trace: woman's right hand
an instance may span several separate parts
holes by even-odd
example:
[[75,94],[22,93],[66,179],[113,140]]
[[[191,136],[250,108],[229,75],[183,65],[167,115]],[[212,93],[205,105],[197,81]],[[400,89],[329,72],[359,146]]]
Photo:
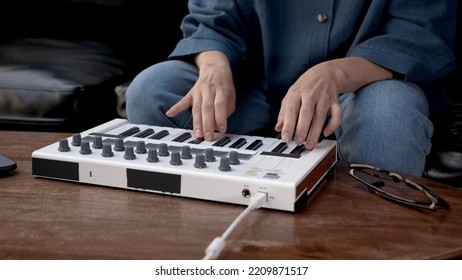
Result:
[[172,117],[192,106],[193,128],[195,138],[203,138],[208,141],[214,140],[214,132],[217,131],[221,133],[225,133],[227,128],[227,118],[235,111],[236,101],[236,95],[231,68],[228,59],[223,53],[216,51],[208,51],[196,55],[195,62],[199,69],[199,77],[195,84],[187,94],[177,103],[166,112],[167,117]]

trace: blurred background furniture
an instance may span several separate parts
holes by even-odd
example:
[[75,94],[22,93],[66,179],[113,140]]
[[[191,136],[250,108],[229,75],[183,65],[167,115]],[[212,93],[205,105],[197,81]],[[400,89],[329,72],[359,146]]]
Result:
[[455,49],[455,53],[457,61],[457,70],[443,81],[443,85],[447,91],[448,99],[448,105],[445,110],[433,116],[433,120],[435,127],[432,150],[427,159],[427,166],[423,177],[425,177],[457,187],[462,188],[462,88],[461,84],[462,78],[462,65],[461,61],[462,57],[462,5],[460,2],[457,7],[458,11],[458,20]]
[[142,69],[166,57],[182,33],[179,28],[181,20],[187,9],[185,0],[156,1],[144,0],[4,0],[0,2],[2,34],[0,38],[0,129],[63,131],[80,131],[118,116],[114,88],[130,80]]

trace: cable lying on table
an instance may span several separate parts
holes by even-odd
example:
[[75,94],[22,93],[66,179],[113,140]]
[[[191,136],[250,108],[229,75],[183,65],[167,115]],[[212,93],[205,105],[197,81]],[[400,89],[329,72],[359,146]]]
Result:
[[206,255],[204,256],[203,260],[207,260],[216,259],[224,248],[225,246],[225,241],[231,233],[244,218],[253,210],[258,209],[263,206],[267,198],[267,193],[257,192],[252,196],[249,204],[247,207],[233,222],[221,236],[215,238],[208,246],[205,251]]

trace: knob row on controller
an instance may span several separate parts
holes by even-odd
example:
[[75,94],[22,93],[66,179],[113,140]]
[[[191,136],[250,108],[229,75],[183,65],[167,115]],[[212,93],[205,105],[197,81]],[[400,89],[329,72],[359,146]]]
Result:
[[[132,146],[136,146],[135,152],[141,154],[146,153],[149,148],[153,148],[158,149],[160,155],[165,156],[169,155],[169,151],[177,150],[181,149],[181,146],[173,145],[168,145],[165,143],[157,144],[159,143],[151,143],[145,144],[143,140],[135,141],[126,141],[122,138],[116,138],[110,137],[103,140],[101,135],[91,135],[81,138],[80,134],[75,134],[72,138],[72,146],[80,146],[83,141],[87,140],[91,143],[93,148],[101,149],[104,143],[108,142],[114,145],[114,151],[124,151],[125,147]],[[237,150],[238,152],[238,158],[242,160],[247,160],[252,157],[253,153],[242,153]],[[204,147],[195,146],[187,149],[191,149],[191,154],[204,153]],[[216,154],[220,157],[227,155],[229,151],[216,151]],[[186,156],[185,152],[181,153],[183,158],[187,158],[191,156]],[[183,146],[189,146],[187,143]]]
[[[135,148],[132,146],[125,147],[122,139],[117,139],[114,146],[114,151],[124,151],[124,159],[128,160],[132,160],[136,159],[136,154],[147,154],[146,160],[152,163],[159,162],[159,156],[164,157],[171,156],[170,164],[176,166],[181,165],[183,160],[192,159],[193,157],[190,147],[186,145],[181,148],[181,151],[175,151],[169,152],[167,143],[163,143],[159,144],[158,149],[151,148],[147,150],[144,141],[138,141]],[[206,168],[206,162],[215,162],[216,160],[213,148],[206,148],[203,153],[196,153],[194,167],[199,168]],[[220,157],[220,163],[218,169],[222,171],[231,171],[231,165],[240,164],[239,156],[237,151],[230,151],[228,156]],[[107,142],[103,143],[101,137],[95,137],[92,146],[95,149],[102,149],[101,155],[104,157],[112,157],[114,154],[111,143]],[[80,146],[80,153],[84,155],[93,154],[90,145],[90,141],[86,140],[82,140],[78,137],[72,140],[72,145]],[[60,139],[58,150],[61,152],[67,152],[71,150],[67,139]]]

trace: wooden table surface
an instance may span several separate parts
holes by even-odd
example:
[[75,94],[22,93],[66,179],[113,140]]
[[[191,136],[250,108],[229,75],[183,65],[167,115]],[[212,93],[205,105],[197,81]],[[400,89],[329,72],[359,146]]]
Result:
[[[215,237],[220,236],[246,207],[242,206],[185,198],[67,182],[33,177],[31,170],[31,155],[34,150],[71,135],[64,133],[21,132],[0,131],[0,153],[16,161],[18,166],[16,170],[0,177],[0,259],[182,259],[195,260],[204,257],[206,248]],[[418,182],[425,184],[448,201],[450,208],[436,211],[415,210],[386,201],[371,193],[363,186],[348,175],[346,163],[339,162],[324,180],[320,189],[304,208],[295,213],[266,209],[261,209],[251,212],[230,235],[220,259],[328,259],[332,260],[393,259],[462,259],[462,190],[417,177]]]

